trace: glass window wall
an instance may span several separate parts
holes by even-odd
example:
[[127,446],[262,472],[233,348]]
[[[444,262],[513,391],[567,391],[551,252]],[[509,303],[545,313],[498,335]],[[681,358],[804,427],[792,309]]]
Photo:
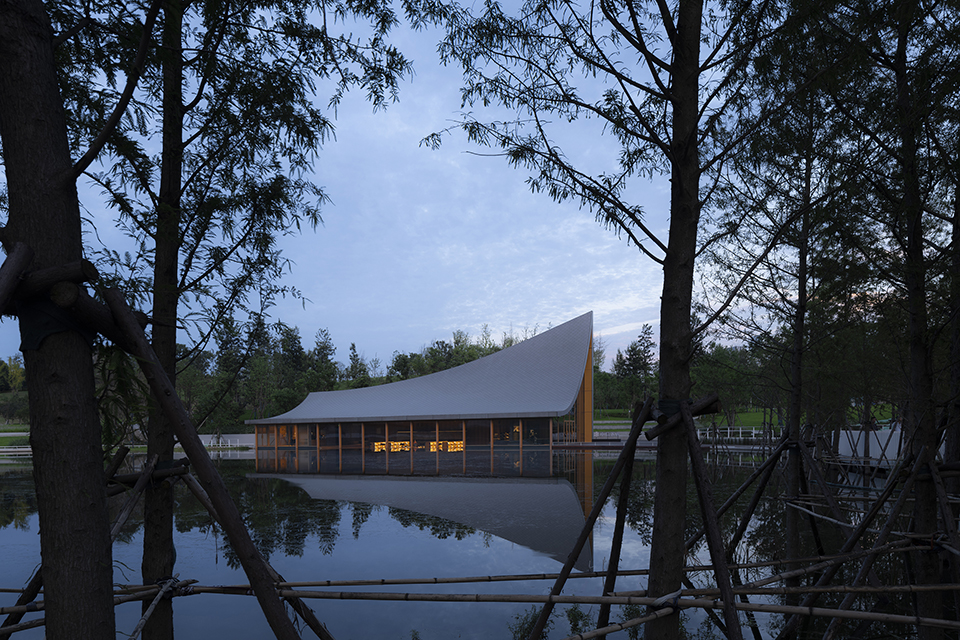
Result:
[[551,432],[554,422],[549,418],[487,419],[375,423],[331,423],[288,425],[260,425],[256,426],[257,468],[260,472],[356,474],[518,476],[550,476],[552,472]]
[[442,475],[464,473],[465,469],[464,464],[465,447],[464,434],[464,421],[439,421],[438,426],[437,448],[438,452],[438,473]]
[[318,425],[318,440],[320,473],[340,473],[340,462],[339,458],[340,448],[339,425],[335,423],[324,423]]
[[341,451],[341,467],[340,472],[346,474],[359,474],[363,472],[363,442],[362,431],[363,425],[360,423],[340,423]]
[[412,453],[411,438],[412,422],[390,422],[388,426],[388,450],[387,465],[389,474],[410,475],[412,467],[411,458]]
[[364,474],[384,474],[387,470],[386,423],[364,423]]

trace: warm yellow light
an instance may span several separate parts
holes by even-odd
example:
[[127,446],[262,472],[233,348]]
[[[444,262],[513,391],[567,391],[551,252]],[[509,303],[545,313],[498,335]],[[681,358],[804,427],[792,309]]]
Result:
[[441,441],[439,442],[430,442],[430,452],[437,452],[438,450],[448,452],[460,452],[464,451],[464,441]]
[[[407,451],[411,450],[409,441],[396,441],[389,443],[390,447],[390,452]],[[373,452],[383,452],[387,450],[386,443],[382,442],[373,442]]]

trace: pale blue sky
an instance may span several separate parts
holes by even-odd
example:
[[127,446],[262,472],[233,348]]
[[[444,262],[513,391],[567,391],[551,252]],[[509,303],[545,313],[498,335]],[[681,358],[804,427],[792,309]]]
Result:
[[[285,301],[271,310],[271,319],[299,327],[305,348],[312,348],[315,331],[327,327],[337,347],[337,360],[346,361],[351,342],[366,359],[378,358],[386,368],[394,351],[415,351],[462,328],[475,337],[485,323],[498,339],[504,332],[540,331],[592,310],[596,331],[607,343],[607,368],[614,353],[636,338],[643,323],[658,323],[661,268],[596,222],[592,213],[572,203],[557,204],[544,194],[532,194],[524,183],[526,173],[510,168],[504,159],[482,155],[460,135],[449,136],[439,151],[419,146],[424,136],[450,126],[460,111],[458,70],[439,66],[435,52],[435,35],[400,33],[400,45],[415,62],[416,76],[402,86],[400,102],[376,114],[359,94],[350,94],[339,108],[336,139],[327,143],[316,161],[316,180],[334,201],[323,209],[324,225],[282,240],[283,252],[296,263],[284,282],[298,288],[310,302]],[[564,130],[566,153],[598,167],[615,161],[617,148],[590,124]],[[646,209],[649,226],[666,238],[668,181],[635,186],[634,201]],[[9,317],[0,326],[0,353],[6,358],[18,349],[18,331]],[[97,217],[102,239],[116,247],[123,240],[111,236],[112,223],[106,213]],[[94,215],[103,210],[95,195],[85,194],[84,205]]]

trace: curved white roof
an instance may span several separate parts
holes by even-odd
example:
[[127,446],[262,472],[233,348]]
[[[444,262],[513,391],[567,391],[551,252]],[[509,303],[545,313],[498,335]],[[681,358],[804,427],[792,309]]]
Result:
[[420,377],[377,386],[355,389],[312,393],[296,408],[275,417],[245,421],[249,424],[272,424],[464,419],[510,417],[540,417],[565,415],[573,409],[585,372],[592,335],[592,311],[496,353],[451,369]]

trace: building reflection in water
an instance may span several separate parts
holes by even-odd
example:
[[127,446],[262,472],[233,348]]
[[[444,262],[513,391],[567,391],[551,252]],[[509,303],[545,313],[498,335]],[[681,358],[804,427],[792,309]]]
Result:
[[[555,450],[538,437],[538,425],[534,420],[499,420],[362,424],[355,430],[346,425],[258,425],[257,475],[282,478],[300,487],[315,499],[361,502],[399,508],[450,520],[501,537],[564,562],[573,548],[592,506],[594,463],[591,451]],[[583,572],[593,569],[592,537],[574,566]],[[550,419],[540,419],[544,437],[550,434]]]

